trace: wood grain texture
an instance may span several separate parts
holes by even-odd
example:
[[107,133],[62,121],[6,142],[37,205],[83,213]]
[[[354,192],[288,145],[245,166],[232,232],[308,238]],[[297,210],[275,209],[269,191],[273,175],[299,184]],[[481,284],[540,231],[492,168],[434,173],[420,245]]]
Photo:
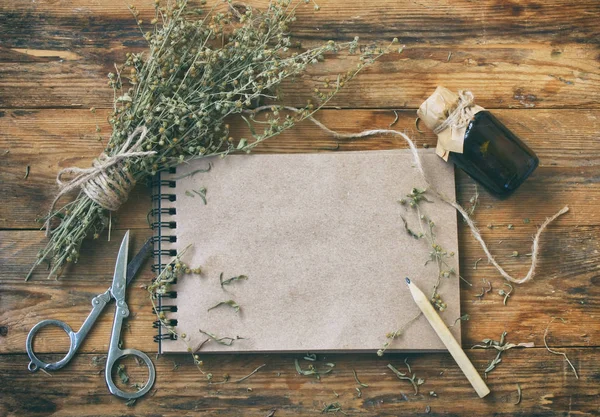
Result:
[[[364,42],[385,41],[397,36],[405,47],[403,54],[388,55],[350,84],[331,105],[343,108],[323,111],[317,117],[334,130],[349,132],[389,126],[395,118],[390,109],[401,109],[395,128],[410,134],[420,145],[435,146],[435,135],[414,129],[415,109],[439,83],[452,89],[470,88],[482,106],[493,109],[495,115],[532,147],[541,159],[540,167],[512,198],[500,202],[481,190],[475,218],[494,255],[508,271],[522,277],[527,272],[532,235],[543,220],[566,204],[572,209],[543,234],[539,272],[533,282],[515,288],[505,307],[497,290],[506,289],[496,270],[481,260],[484,255],[463,223],[459,222],[460,273],[474,286],[461,285],[461,310],[471,318],[463,324],[462,348],[468,348],[485,338],[498,339],[504,330],[510,343],[535,342],[536,348],[509,350],[487,381],[493,393],[480,401],[448,354],[407,355],[416,375],[427,380],[416,397],[409,382],[398,380],[386,366],[390,362],[402,371],[405,355],[327,355],[337,367],[320,381],[296,374],[293,355],[203,355],[204,368],[218,382],[227,374],[236,380],[264,363],[265,367],[242,384],[210,385],[186,354],[156,358],[157,382],[153,391],[132,408],[108,393],[96,359],[106,353],[114,309],[106,310],[71,365],[52,375],[28,373],[24,344],[29,329],[42,318],[59,318],[77,328],[90,311],[90,299],[110,285],[115,253],[125,229],[132,229],[133,253],[151,233],[146,221],[150,192],[140,183],[124,207],[113,218],[112,238],[86,241],[79,263],[66,269],[60,281],[48,280],[42,267],[27,284],[22,281],[45,239],[35,219],[46,212],[54,195],[56,171],[69,166],[87,167],[101,150],[110,132],[106,117],[113,93],[106,87],[106,75],[127,51],[143,50],[143,42],[124,3],[102,0],[37,0],[33,2],[0,2],[0,287],[0,416],[184,415],[265,416],[319,415],[325,404],[339,402],[347,415],[399,416],[430,415],[554,415],[600,415],[600,209],[600,3],[594,0],[572,1],[492,0],[479,1],[383,0],[377,2],[326,0],[317,14],[311,5],[301,8],[294,32],[306,47],[329,39],[348,40],[358,34]],[[391,136],[338,142],[308,122],[264,144],[256,152],[326,152],[400,148],[406,145]],[[128,291],[128,302],[133,314],[123,335],[125,346],[154,352],[151,306],[143,286],[153,279],[148,265]],[[306,90],[327,76],[351,65],[349,56],[341,56],[311,69],[308,75],[284,87],[287,104],[304,104]],[[58,330],[44,332],[36,341],[37,351],[58,357],[67,350],[65,335]],[[568,353],[581,378],[577,381],[563,358],[549,353],[543,347],[544,331],[552,317],[564,317],[567,323],[553,322],[548,334],[549,346]],[[473,181],[463,173],[456,172],[458,200],[467,206],[476,189]],[[494,351],[470,350],[466,352],[481,373],[495,355]],[[147,21],[153,8],[150,1],[133,1]],[[352,370],[368,385],[358,398]],[[484,278],[492,283],[493,291],[478,300]],[[522,402],[516,406],[518,382],[523,390]],[[235,136],[243,134],[239,124],[232,122]],[[265,0],[250,2],[264,8]]]
[[[489,108],[563,108],[567,107],[598,108],[600,100],[599,42],[600,36],[597,24],[600,14],[598,3],[592,0],[574,3],[560,0],[540,3],[532,1],[513,2],[493,0],[474,3],[468,0],[441,4],[436,1],[382,1],[374,8],[363,2],[350,3],[339,1],[326,2],[318,14],[309,6],[299,8],[299,17],[294,33],[307,47],[325,39],[348,40],[358,35],[368,42],[388,42],[396,36],[405,47],[403,53],[385,56],[331,102],[332,106],[356,108],[415,108],[440,84],[452,89],[471,88],[481,106]],[[129,12],[124,5],[91,1],[65,1],[61,3],[20,5],[15,11],[10,4],[0,9],[7,29],[0,34],[2,42],[0,69],[0,107],[112,107],[112,92],[106,88],[106,74],[113,69],[113,64],[122,62],[125,51],[142,50],[144,42]],[[304,105],[310,91],[325,78],[354,66],[354,60],[344,56],[313,68],[295,83],[286,83],[284,91],[288,104]],[[135,1],[147,22],[152,16],[151,2]],[[265,1],[249,3],[264,7]]]
[[[532,342],[543,347],[543,333],[552,316],[560,316],[568,320],[569,325],[553,324],[556,341],[562,346],[596,346],[600,337],[600,328],[597,324],[600,313],[600,280],[597,275],[600,258],[597,227],[563,228],[550,228],[545,237],[537,277],[533,283],[516,287],[505,307],[499,289],[508,290],[498,273],[484,261],[477,263],[477,269],[473,269],[477,259],[484,255],[464,229],[460,234],[461,275],[474,286],[461,285],[461,313],[470,315],[470,320],[463,323],[463,347],[468,348],[485,338],[498,339],[503,331],[509,331],[508,340],[515,343]],[[112,241],[89,241],[82,249],[80,263],[67,269],[59,281],[46,279],[44,268],[39,269],[28,284],[23,281],[37,250],[45,239],[38,231],[38,242],[33,242],[31,231],[1,231],[0,242],[13,242],[0,245],[0,259],[7,259],[2,277],[3,308],[0,314],[0,325],[8,326],[9,333],[0,346],[0,353],[21,352],[29,329],[43,318],[52,317],[69,322],[75,327],[82,322],[90,308],[89,299],[109,287],[112,277],[114,256],[124,231],[114,232]],[[133,345],[151,351],[156,348],[149,335],[151,324],[156,318],[151,312],[151,304],[142,286],[150,283],[152,275],[148,269],[137,280],[129,293],[130,308],[137,314],[131,324],[132,333],[126,336]],[[498,260],[512,273],[523,277],[529,266],[529,257],[510,258],[515,249],[524,255],[530,246],[530,234],[518,225],[517,229],[502,234],[504,242],[499,245],[493,232],[485,236]],[[112,313],[105,313],[101,320],[103,331],[94,331],[83,350],[87,352],[108,342],[107,334],[112,318]],[[42,352],[62,352],[64,338],[60,331],[43,340],[37,349]],[[136,229],[132,251],[141,246],[148,231]],[[493,290],[480,300],[477,296],[486,285],[482,279],[492,282]],[[203,276],[203,279],[218,281],[218,276]],[[450,322],[457,318],[445,316],[445,321]]]
[[[324,405],[338,402],[347,415],[383,416],[416,415],[463,416],[475,409],[478,415],[513,416],[554,416],[569,412],[573,415],[597,415],[600,395],[598,368],[595,364],[600,358],[598,349],[564,349],[579,370],[581,379],[577,380],[561,358],[538,348],[532,349],[511,350],[505,353],[504,360],[487,378],[492,394],[480,400],[448,354],[408,355],[388,355],[380,359],[373,355],[330,355],[325,359],[336,364],[334,371],[318,381],[311,377],[299,376],[294,367],[294,355],[239,355],[235,357],[206,356],[204,368],[213,374],[213,381],[222,381],[226,373],[234,380],[243,377],[262,364],[267,365],[244,382],[219,385],[211,385],[192,363],[190,357],[167,355],[155,360],[157,379],[154,389],[131,408],[108,393],[100,367],[94,366],[93,359],[98,353],[78,355],[63,371],[63,375],[56,374],[51,377],[42,373],[31,375],[26,371],[27,355],[0,355],[0,415],[69,416],[122,416],[238,415],[264,417],[273,409],[276,417],[320,415]],[[425,380],[417,396],[409,382],[398,380],[387,367],[388,362],[405,372],[403,360],[407,357],[414,373]],[[467,353],[480,372],[494,355],[491,351],[474,350]],[[352,369],[368,388],[361,388],[362,394],[359,399]],[[517,398],[517,382],[522,387],[522,401],[516,406]],[[429,396],[432,390],[437,396]]]
[[[540,223],[567,203],[573,211],[559,221],[566,225],[591,225],[600,223],[600,212],[597,208],[597,202],[600,197],[600,113],[595,110],[556,110],[536,109],[525,111],[504,109],[494,112],[508,127],[525,140],[539,156],[541,166],[514,197],[524,203],[519,205],[497,200],[482,192],[480,206],[487,208],[477,213],[477,221],[484,226],[491,223],[504,224],[519,222],[528,217],[534,223]],[[106,117],[107,111],[99,110],[94,114],[87,110],[0,110],[0,194],[8,197],[0,207],[0,227],[7,229],[32,229],[40,227],[36,219],[45,214],[56,193],[55,177],[58,170],[71,166],[86,167],[101,152],[110,132]],[[388,135],[357,140],[337,141],[307,120],[292,130],[264,143],[257,148],[255,152],[315,152],[405,148],[405,141]],[[343,132],[354,132],[375,128],[389,128],[395,117],[391,110],[326,110],[317,115],[320,120],[332,129]],[[147,228],[145,213],[150,207],[148,187],[141,182],[130,197],[129,201],[115,217],[116,221],[130,228]],[[426,129],[421,134],[415,130],[415,112],[406,110],[398,112],[399,118],[393,128],[410,134],[419,145],[435,146],[436,136]],[[458,194],[467,202],[474,192],[473,182],[465,175],[458,175]],[[243,133],[240,124],[233,122],[233,136],[240,137]],[[23,178],[27,164],[31,167],[28,179]],[[100,127],[100,133],[96,133],[96,126]],[[551,201],[547,195],[551,190]]]
[[[598,108],[600,100],[598,61],[595,55],[600,53],[595,46],[568,45],[567,52],[554,59],[555,47],[549,45],[545,47],[535,44],[519,47],[500,44],[477,46],[424,46],[407,44],[402,54],[393,53],[383,57],[354,80],[328,104],[348,108],[416,108],[439,84],[454,90],[468,88],[474,93],[479,104],[487,108]],[[7,108],[45,108],[54,107],[77,108],[110,108],[112,104],[112,92],[106,86],[106,74],[114,70],[113,64],[123,62],[123,57],[87,57],[83,54],[80,60],[65,60],[59,57],[52,62],[18,62],[0,63],[0,106]],[[323,85],[325,80],[356,66],[356,57],[342,55],[328,63],[313,67],[302,77],[293,82],[285,82],[282,89],[286,104],[300,106],[312,97],[308,92]],[[446,61],[451,51],[451,61]]]

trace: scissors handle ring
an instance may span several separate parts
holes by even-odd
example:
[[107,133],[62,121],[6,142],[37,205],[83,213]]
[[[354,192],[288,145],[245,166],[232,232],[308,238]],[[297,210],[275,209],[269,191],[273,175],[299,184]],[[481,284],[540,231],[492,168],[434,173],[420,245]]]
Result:
[[[72,358],[76,351],[75,347],[76,335],[68,324],[59,320],[50,319],[48,320],[42,320],[33,327],[28,334],[26,342],[26,350],[30,360],[28,367],[29,371],[34,372],[41,368],[49,371],[53,371],[63,368]],[[69,350],[64,358],[56,362],[51,363],[47,363],[38,358],[33,350],[33,340],[36,334],[43,328],[48,326],[53,326],[61,328],[66,332],[70,340],[70,346]]]
[[[112,394],[121,398],[129,400],[139,398],[146,394],[152,387],[155,381],[156,375],[153,363],[147,354],[135,349],[120,349],[109,355],[106,366],[105,377],[109,390]],[[129,392],[119,389],[113,381],[112,370],[116,362],[126,356],[134,356],[140,358],[146,365],[148,369],[148,379],[143,388],[135,392]]]

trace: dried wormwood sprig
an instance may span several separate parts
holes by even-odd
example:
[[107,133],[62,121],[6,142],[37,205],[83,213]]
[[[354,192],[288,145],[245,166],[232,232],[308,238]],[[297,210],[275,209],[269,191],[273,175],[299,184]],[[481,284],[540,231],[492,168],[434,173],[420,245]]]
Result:
[[[437,290],[438,290],[442,277],[447,278],[456,275],[455,269],[449,266],[446,260],[450,257],[454,256],[454,252],[449,252],[445,250],[436,242],[435,227],[435,223],[420,211],[420,204],[423,202],[433,203],[426,196],[427,190],[423,189],[413,188],[409,194],[404,198],[399,201],[402,205],[407,206],[415,211],[419,220],[419,224],[421,232],[417,233],[409,229],[407,222],[403,217],[404,226],[408,234],[416,238],[423,238],[427,240],[431,248],[429,259],[425,263],[426,266],[429,262],[435,262],[438,267],[438,278],[432,292],[431,300],[432,304],[441,311],[444,311],[447,307]],[[459,275],[458,277],[471,286],[472,285]]]
[[[308,365],[307,369],[302,369],[297,358],[294,362],[295,364],[295,369],[299,375],[308,376],[314,375],[318,381],[321,379],[321,375],[324,375],[332,372],[335,365],[334,363],[324,363],[328,368],[324,370],[320,370],[314,365],[312,363]],[[315,359],[310,359],[311,362],[317,361],[315,356]],[[308,361],[307,357],[303,358]]]
[[244,275],[235,276],[225,280],[223,280],[223,273],[221,273],[219,277],[220,285],[223,290],[225,285],[230,285],[235,282],[237,281],[248,280],[248,277]]
[[182,251],[169,263],[166,266],[151,284],[146,288],[150,295],[150,299],[155,312],[162,328],[175,338],[180,340],[186,344],[186,349],[193,357],[195,365],[204,373],[201,368],[203,364],[199,357],[196,353],[206,341],[201,344],[198,348],[194,349],[190,346],[188,341],[184,335],[179,335],[172,324],[167,319],[165,313],[157,309],[156,301],[160,295],[166,294],[171,291],[171,286],[181,275],[190,273],[199,274],[202,270],[199,268],[192,268],[181,262],[180,258],[187,250],[189,246]]
[[230,299],[230,300],[220,302],[213,306],[208,309],[208,311],[210,311],[217,308],[221,306],[228,306],[234,309],[234,311],[238,314],[241,309],[241,308],[235,301]]
[[407,380],[412,384],[415,391],[415,396],[418,395],[419,388],[425,381],[424,379],[415,377],[417,375],[413,373],[409,364],[408,363],[406,358],[404,362],[408,370],[408,373],[401,372],[392,365],[388,363],[387,367],[394,372],[395,375],[401,380]]
[[369,385],[361,382],[360,381],[358,378],[356,371],[353,368],[352,372],[353,371],[354,378],[357,384],[362,387],[369,387]]
[[[276,105],[265,120],[245,119],[251,129],[253,139],[231,137],[226,119],[252,107],[259,100],[278,100],[277,89],[283,80],[301,74],[310,66],[324,60],[325,56],[346,50],[353,54],[358,48],[358,39],[341,43],[329,41],[321,46],[304,51],[295,49],[288,29],[295,20],[295,11],[301,2],[289,0],[272,0],[264,11],[258,11],[248,6],[234,6],[229,0],[226,11],[217,11],[217,6],[189,11],[186,0],[179,0],[164,6],[157,0],[151,29],[147,31],[135,7],[130,8],[149,46],[148,53],[128,53],[124,64],[108,75],[108,85],[114,90],[114,107],[109,117],[112,133],[104,153],[109,158],[120,154],[127,138],[142,126],[148,130],[138,150],[155,154],[124,159],[115,171],[128,172],[134,182],[188,160],[238,152],[249,152],[261,142],[286,130],[315,113],[366,66],[390,49],[366,48],[359,57],[359,62],[355,68],[341,74],[315,91],[315,104],[310,102],[298,113],[283,116]],[[59,223],[52,231],[47,246],[41,250],[29,276],[37,265],[48,259],[53,260],[49,275],[57,275],[65,264],[77,262],[82,241],[88,235],[98,236],[110,223],[109,211],[82,192],[76,199],[51,213],[41,221],[58,219]]]
[[422,313],[419,311],[416,315],[412,317],[409,321],[402,325],[402,327],[393,332],[386,334],[386,338],[388,339],[384,344],[382,348],[377,351],[377,355],[381,357],[390,346],[391,342],[397,338],[400,337],[404,329],[408,327],[413,321],[420,317]]
[[484,278],[481,280],[485,283],[483,284],[487,284],[487,287],[482,287],[481,291],[482,292],[474,296],[477,297],[481,301],[485,295],[486,294],[492,291],[492,283]]
[[475,345],[470,349],[477,349],[475,348],[486,349],[496,349],[498,352],[496,356],[488,365],[484,372],[485,377],[487,378],[487,374],[493,370],[498,364],[502,362],[501,356],[503,352],[510,349],[520,347],[529,348],[534,346],[534,342],[529,342],[516,344],[505,342],[505,338],[508,332],[504,331],[501,336],[500,341],[495,341],[491,339],[483,339],[482,341],[483,345]]
[[[399,200],[400,204],[414,210],[419,220],[420,233],[409,228],[407,220],[401,216],[405,230],[412,237],[416,239],[426,239],[432,249],[429,254],[429,258],[425,263],[426,266],[429,262],[435,262],[438,268],[438,276],[431,295],[430,301],[439,311],[443,311],[448,307],[438,292],[442,277],[446,278],[457,275],[455,269],[449,266],[446,260],[450,257],[454,256],[454,252],[448,252],[441,247],[436,241],[436,236],[434,232],[435,224],[430,218],[421,213],[419,205],[423,202],[433,203],[426,197],[426,189],[412,188],[411,192],[403,198]],[[382,356],[389,347],[394,339],[398,338],[403,330],[422,314],[419,310],[418,314],[406,323],[399,329],[386,335],[387,340],[382,347],[377,352],[377,356]],[[461,276],[457,276],[470,286],[472,285]]]
[[347,413],[343,410],[341,404],[338,402],[334,402],[336,403],[324,404],[324,408],[321,411],[322,414],[329,413],[337,413],[339,412],[345,415],[347,415]]
[[464,315],[457,318],[455,320],[453,324],[448,326],[448,328],[452,328],[452,327],[456,326],[456,324],[460,321],[469,321],[470,319],[470,315],[468,314],[464,314]]
[[239,336],[233,337],[224,336],[226,337],[220,337],[214,334],[200,329],[199,332],[206,335],[212,340],[217,343],[221,345],[227,346],[231,346],[236,340],[240,340],[244,338]]

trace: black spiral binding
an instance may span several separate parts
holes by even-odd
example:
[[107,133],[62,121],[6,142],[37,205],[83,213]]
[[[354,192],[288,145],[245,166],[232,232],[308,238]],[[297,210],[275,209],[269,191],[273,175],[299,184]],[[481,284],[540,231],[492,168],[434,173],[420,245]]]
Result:
[[[176,188],[176,182],[172,180],[165,180],[160,177],[164,177],[165,172],[158,172],[152,182],[152,197],[153,207],[148,214],[148,219],[152,218],[153,222],[149,220],[150,225],[154,232],[152,239],[154,246],[152,271],[159,275],[168,264],[168,258],[178,255],[176,250],[163,248],[163,243],[172,243],[178,241],[174,232],[177,226],[176,222],[168,218],[176,214],[176,207],[169,207],[169,203],[176,201],[176,195],[162,192],[166,188]],[[163,298],[175,299],[177,296],[177,291],[169,291],[165,293],[157,295],[157,304],[152,313],[156,313],[177,312],[177,306],[173,305],[162,305]],[[163,325],[159,319],[153,323],[153,327],[157,329],[157,333],[154,337],[154,341],[158,343],[158,352],[162,354],[162,340],[176,340],[175,334],[163,331]],[[163,320],[170,326],[177,326],[177,320],[172,319]],[[175,171],[174,167],[167,172],[174,175]]]

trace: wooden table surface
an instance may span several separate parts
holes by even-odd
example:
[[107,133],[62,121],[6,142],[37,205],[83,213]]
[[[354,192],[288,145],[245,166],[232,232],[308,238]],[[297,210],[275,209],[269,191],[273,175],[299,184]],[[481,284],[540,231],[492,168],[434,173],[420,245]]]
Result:
[[[394,120],[393,108],[399,111],[396,128],[407,132],[421,145],[435,146],[434,134],[414,131],[415,109],[439,85],[473,91],[477,103],[491,110],[534,149],[542,162],[534,174],[511,199],[499,202],[482,189],[474,216],[497,259],[511,272],[522,277],[529,267],[529,257],[509,257],[515,251],[528,254],[537,225],[567,204],[572,210],[550,226],[542,238],[541,259],[535,281],[517,287],[505,307],[498,292],[504,280],[484,261],[474,264],[484,255],[463,222],[459,222],[460,271],[474,286],[462,286],[461,312],[471,316],[463,325],[462,345],[481,373],[496,352],[468,349],[484,338],[498,339],[505,330],[508,342],[535,342],[535,348],[509,350],[487,380],[492,393],[484,400],[478,397],[448,354],[346,354],[326,355],[336,368],[320,380],[296,374],[293,355],[229,355],[204,357],[205,368],[217,382],[227,374],[236,380],[264,363],[265,367],[241,384],[210,385],[187,355],[156,358],[157,380],[152,392],[131,407],[108,393],[98,361],[107,352],[112,313],[104,314],[71,364],[54,374],[28,373],[25,340],[29,329],[42,318],[59,318],[78,328],[90,309],[90,298],[108,288],[116,250],[125,229],[132,229],[134,250],[151,234],[146,223],[150,191],[141,184],[114,218],[113,238],[86,243],[80,262],[56,281],[39,270],[28,283],[22,280],[46,240],[35,219],[47,211],[56,191],[55,176],[61,167],[87,166],[102,149],[110,132],[106,119],[113,93],[106,85],[106,75],[127,51],[142,50],[144,43],[124,2],[113,0],[0,1],[0,383],[0,416],[183,415],[270,416],[318,415],[326,404],[338,402],[347,415],[391,416],[404,415],[600,415],[600,1],[440,0],[322,0],[320,13],[310,5],[299,9],[295,33],[307,46],[330,39],[347,40],[358,34],[364,42],[399,38],[405,52],[386,56],[351,83],[318,117],[330,127],[348,132],[387,126]],[[127,295],[133,316],[124,335],[125,345],[154,353],[151,305],[141,285],[153,279],[147,266]],[[339,144],[310,124],[301,124],[291,132],[265,143],[258,152],[292,152],[333,151]],[[302,104],[313,81],[348,64],[342,56],[285,88],[287,104]],[[339,150],[391,149],[405,146],[390,136],[340,142]],[[417,376],[426,380],[416,397],[410,384],[395,377],[386,364],[402,367],[406,356]],[[67,351],[64,334],[47,331],[36,346],[47,353]],[[456,172],[458,200],[466,205],[475,192],[475,183],[462,172]],[[551,348],[567,354],[580,376],[577,380],[564,358],[544,349],[544,332],[552,317],[562,317],[567,322],[554,321],[546,337]],[[478,300],[482,279],[490,280],[495,290]],[[144,17],[153,9],[150,1],[133,1]],[[368,386],[359,397],[352,370]],[[518,405],[517,383],[522,389],[522,399]]]

